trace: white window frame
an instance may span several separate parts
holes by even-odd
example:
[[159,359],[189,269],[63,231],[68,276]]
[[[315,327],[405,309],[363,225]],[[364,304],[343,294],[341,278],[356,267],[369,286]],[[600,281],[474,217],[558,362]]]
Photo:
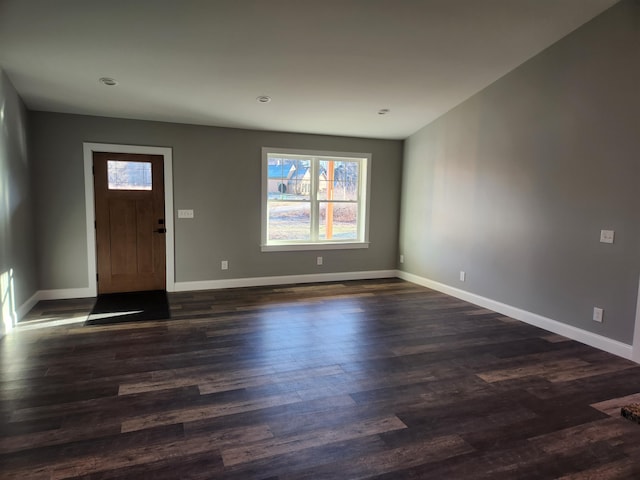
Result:
[[[275,251],[320,250],[369,248],[369,219],[370,185],[371,153],[343,152],[295,149],[268,147],[262,147],[262,167],[261,252]],[[328,240],[298,241],[268,241],[268,158],[269,154],[300,155],[314,157],[328,157],[332,160],[339,161],[341,157],[348,161],[359,160],[359,166],[358,179],[359,183],[358,214],[358,228],[359,238],[355,240],[344,241]],[[316,190],[312,187],[310,202],[311,206],[311,222],[317,227],[319,216],[318,207],[321,202],[312,195]],[[311,165],[313,182],[317,182],[317,171],[318,159],[313,159]]]

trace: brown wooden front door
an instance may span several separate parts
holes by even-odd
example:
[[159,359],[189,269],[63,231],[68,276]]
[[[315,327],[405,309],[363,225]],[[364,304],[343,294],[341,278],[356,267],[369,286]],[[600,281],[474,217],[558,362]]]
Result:
[[152,290],[162,290],[166,289],[165,264],[164,181],[163,156],[158,155],[148,155],[93,152],[95,204],[98,294]]

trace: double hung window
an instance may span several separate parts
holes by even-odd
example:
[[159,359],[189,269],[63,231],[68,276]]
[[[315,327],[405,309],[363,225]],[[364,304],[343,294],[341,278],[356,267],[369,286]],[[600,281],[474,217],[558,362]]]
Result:
[[280,250],[346,248],[364,248],[368,247],[367,236],[368,170],[371,158],[371,154],[308,151],[272,148],[263,148],[262,163],[263,180],[262,205],[262,251]]

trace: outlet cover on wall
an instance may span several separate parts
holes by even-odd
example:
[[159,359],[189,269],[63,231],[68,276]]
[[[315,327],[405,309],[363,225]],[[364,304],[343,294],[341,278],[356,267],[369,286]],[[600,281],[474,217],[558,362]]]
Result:
[[399,260],[399,261],[402,265],[404,262],[404,255],[401,254]]
[[317,259],[317,265],[323,265],[323,258],[322,256],[318,256]]
[[192,209],[179,209],[178,212],[178,218],[194,218],[194,210]]
[[614,231],[612,230],[601,230],[600,242],[603,243],[610,243],[610,244],[614,243]]
[[461,282],[464,282],[466,279],[466,272],[464,271],[460,271],[460,273],[459,278]]
[[598,307],[594,307],[593,312],[593,321],[595,321],[601,323],[603,322],[603,309]]
[[221,260],[221,270],[228,270],[228,262],[227,260],[223,260],[222,262]]

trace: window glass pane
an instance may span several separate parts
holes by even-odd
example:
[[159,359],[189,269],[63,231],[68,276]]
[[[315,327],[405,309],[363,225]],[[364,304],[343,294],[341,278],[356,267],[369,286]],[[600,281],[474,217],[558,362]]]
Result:
[[319,240],[357,240],[358,236],[358,223],[357,218],[358,210],[357,203],[348,203],[320,202]]
[[293,240],[310,241],[311,218],[309,202],[269,201],[267,206],[268,212],[268,240],[289,241]]
[[150,162],[116,161],[109,160],[107,163],[108,183],[109,190],[152,190],[152,171]]
[[318,181],[318,198],[321,200],[343,200],[358,201],[358,193],[359,163],[351,161],[339,161],[323,160],[319,162]]
[[269,155],[267,168],[268,172],[268,197],[271,201],[273,199],[286,200],[310,200],[310,161],[286,157],[279,155]]

